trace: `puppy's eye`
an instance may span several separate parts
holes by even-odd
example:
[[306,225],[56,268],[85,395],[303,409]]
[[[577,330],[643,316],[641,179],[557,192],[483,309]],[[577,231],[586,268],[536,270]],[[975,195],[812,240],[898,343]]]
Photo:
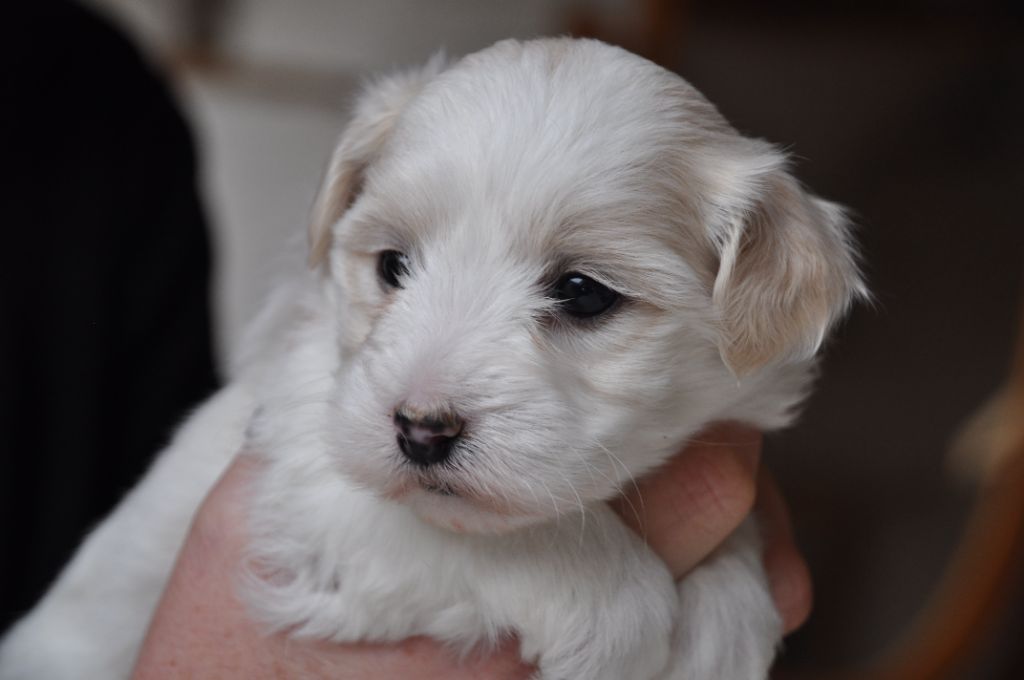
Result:
[[555,286],[553,297],[560,301],[560,307],[567,313],[578,318],[587,318],[599,315],[611,308],[620,297],[619,293],[588,277],[576,272],[571,272],[564,275]]
[[385,285],[392,288],[402,288],[401,279],[409,273],[408,266],[408,259],[406,255],[398,251],[392,250],[387,250],[380,253],[378,261],[378,275]]

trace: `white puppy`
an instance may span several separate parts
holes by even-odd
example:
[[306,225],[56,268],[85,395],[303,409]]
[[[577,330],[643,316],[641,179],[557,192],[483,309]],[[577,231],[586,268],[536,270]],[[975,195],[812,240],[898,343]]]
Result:
[[592,41],[560,39],[498,44],[447,67],[438,59],[420,71],[385,79],[366,89],[331,163],[311,228],[311,272],[276,294],[256,324],[236,379],[195,414],[139,486],[87,541],[44,600],[11,633],[0,651],[0,677],[45,679],[126,677],[195,506],[242,445],[268,460],[252,504],[253,557],[265,579],[248,578],[243,590],[254,611],[271,629],[338,641],[393,640],[424,634],[463,648],[514,632],[543,679],[753,680],[765,677],[781,634],[751,522],[680,583],[604,503],[634,478],[654,470],[711,420],[742,420],[768,430],[789,423],[811,380],[814,355],[831,324],[863,290],[841,210],[809,195],[787,172],[785,156],[768,144],[739,136],[698,92],[677,76],[627,52]]

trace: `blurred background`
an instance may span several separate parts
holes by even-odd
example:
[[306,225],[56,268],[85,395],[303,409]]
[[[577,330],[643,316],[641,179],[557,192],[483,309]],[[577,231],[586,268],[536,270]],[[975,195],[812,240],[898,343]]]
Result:
[[[1020,336],[1024,259],[1024,7],[1002,0],[827,1],[563,0],[90,0],[83,5],[135,45],[150,70],[168,83],[194,142],[199,203],[185,212],[208,225],[214,366],[224,366],[241,330],[278,274],[300,258],[308,210],[356,86],[367,76],[422,62],[441,47],[455,57],[504,38],[565,34],[594,36],[623,45],[677,71],[700,89],[742,132],[780,143],[793,154],[798,176],[819,194],[853,209],[875,304],[857,309],[827,349],[820,386],[796,428],[768,437],[768,459],[786,493],[814,574],[817,606],[809,623],[786,643],[778,677],[1024,678],[1024,607],[1020,533],[1024,486],[1019,463],[1024,422],[1024,357]],[[30,582],[4,603],[5,621],[32,599],[74,547],[76,528],[65,528],[65,542],[47,546]],[[91,85],[55,108],[64,133],[90,134],[74,113],[82,101],[104,96],[109,70],[101,68],[83,75]],[[58,14],[20,37],[27,52],[8,64],[31,69],[31,59],[64,39]],[[140,453],[122,465],[106,496],[91,501],[78,519],[85,527],[103,513],[146,464]],[[189,399],[213,388],[213,368],[203,367],[194,390],[167,407],[174,414],[136,448],[152,452]],[[41,538],[7,526],[6,580],[18,576],[12,555]],[[123,97],[131,120],[135,90],[111,87],[110,102]],[[2,464],[16,473],[28,464],[10,447]],[[26,495],[13,473],[6,482],[12,498]],[[171,149],[188,149],[188,132],[178,131]],[[151,164],[140,163],[135,173],[143,178]]]

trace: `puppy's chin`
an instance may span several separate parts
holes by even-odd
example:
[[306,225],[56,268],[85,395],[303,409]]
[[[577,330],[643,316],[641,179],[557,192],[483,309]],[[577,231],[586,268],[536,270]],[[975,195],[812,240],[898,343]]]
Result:
[[508,513],[486,507],[478,500],[421,488],[417,486],[409,489],[393,499],[407,506],[421,519],[431,525],[457,533],[466,534],[499,534],[508,532],[543,521],[545,517],[538,515]]
[[449,488],[433,487],[413,482],[390,487],[381,494],[384,498],[408,507],[421,519],[429,524],[460,534],[505,534],[519,528],[544,521],[548,518],[543,514],[508,509],[495,502],[489,502],[485,499],[458,493]]

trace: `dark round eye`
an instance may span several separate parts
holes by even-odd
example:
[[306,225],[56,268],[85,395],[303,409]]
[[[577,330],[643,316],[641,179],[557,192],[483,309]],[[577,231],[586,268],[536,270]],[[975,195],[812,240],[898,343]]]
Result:
[[394,288],[402,288],[401,279],[409,273],[408,266],[408,259],[406,255],[398,251],[392,250],[387,250],[380,253],[378,263],[378,274],[381,280],[388,286]]
[[571,272],[564,275],[555,286],[553,297],[561,302],[560,306],[566,313],[579,318],[586,318],[596,316],[606,311],[613,306],[620,296],[617,292],[588,277],[576,272]]

